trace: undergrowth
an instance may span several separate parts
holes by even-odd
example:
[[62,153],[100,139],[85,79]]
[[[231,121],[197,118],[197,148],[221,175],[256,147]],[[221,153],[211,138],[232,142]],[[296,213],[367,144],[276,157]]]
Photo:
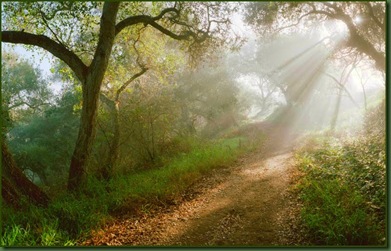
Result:
[[231,164],[241,153],[252,150],[248,147],[243,147],[244,138],[234,138],[206,144],[193,145],[192,150],[186,153],[182,153],[166,162],[163,167],[114,176],[109,183],[105,183],[92,176],[88,179],[86,187],[81,194],[70,194],[66,192],[57,196],[47,208],[41,208],[31,205],[23,211],[16,211],[7,207],[3,208],[2,213],[3,218],[1,246],[68,246],[77,245],[78,241],[86,237],[91,230],[99,227],[110,221],[115,214],[141,210],[151,204],[168,203],[184,192],[187,188],[201,177],[215,168],[225,167]]
[[303,202],[302,213],[302,218],[307,229],[308,235],[312,244],[319,245],[385,245],[386,227],[386,182],[385,149],[384,137],[379,137],[371,135],[348,141],[330,138],[321,144],[319,142],[298,152],[299,167],[304,175],[299,185],[300,197]]

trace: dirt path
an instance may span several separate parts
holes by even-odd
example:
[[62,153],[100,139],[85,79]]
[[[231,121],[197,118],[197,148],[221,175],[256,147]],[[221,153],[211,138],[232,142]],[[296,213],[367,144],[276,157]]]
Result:
[[298,213],[299,207],[296,200],[288,190],[297,172],[293,164],[292,152],[288,151],[271,154],[266,158],[259,153],[254,153],[239,160],[235,167],[216,171],[199,182],[189,193],[193,198],[182,201],[176,205],[169,206],[163,210],[153,211],[133,218],[128,216],[113,223],[97,233],[83,245],[134,245],[149,246],[153,245],[166,246],[178,245],[183,246],[252,246],[293,245],[301,242],[297,231]]

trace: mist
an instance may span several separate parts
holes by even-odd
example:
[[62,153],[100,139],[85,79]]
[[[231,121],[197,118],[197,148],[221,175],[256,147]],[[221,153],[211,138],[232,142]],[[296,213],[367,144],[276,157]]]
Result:
[[0,244],[7,246],[115,245],[263,246],[304,245],[379,245],[385,243],[386,175],[385,161],[386,97],[386,2],[168,2],[108,1],[14,2],[6,1],[2,4],[2,64],[1,97],[2,196],[5,206]]
[[[245,125],[249,123],[267,123],[280,120],[279,125],[284,127],[286,143],[301,135],[317,132],[325,132],[353,136],[362,131],[365,116],[370,107],[376,107],[385,96],[385,83],[384,75],[374,67],[372,62],[365,57],[351,56],[342,48],[349,38],[348,31],[345,24],[340,21],[329,21],[317,23],[293,33],[282,33],[260,36],[241,20],[240,24],[244,26],[246,41],[238,51],[218,50],[218,61],[211,65],[205,63],[200,67],[207,67],[209,73],[215,69],[226,69],[226,73],[238,89],[236,96],[237,102],[235,125]],[[233,114],[231,110],[222,112],[222,118],[226,114]],[[194,78],[203,78],[199,72]]]

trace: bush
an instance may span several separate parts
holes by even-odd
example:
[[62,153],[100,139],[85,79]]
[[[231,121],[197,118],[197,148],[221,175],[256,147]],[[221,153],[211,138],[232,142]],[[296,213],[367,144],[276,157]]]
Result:
[[311,239],[314,244],[329,245],[377,245],[384,244],[385,236],[386,188],[385,148],[384,141],[377,137],[365,136],[352,141],[332,143],[324,144],[320,147],[315,147],[311,150],[307,149],[298,153],[299,167],[305,174],[299,185],[301,198],[303,202],[302,217],[306,226]]

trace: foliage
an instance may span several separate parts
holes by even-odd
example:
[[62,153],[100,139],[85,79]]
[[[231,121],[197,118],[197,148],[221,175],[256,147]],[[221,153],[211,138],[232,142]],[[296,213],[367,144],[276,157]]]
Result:
[[77,128],[79,123],[78,112],[75,107],[79,102],[79,98],[75,92],[71,90],[67,90],[56,100],[56,104],[51,105],[40,114],[34,114],[26,117],[16,123],[9,133],[9,145],[19,167],[25,171],[29,170],[38,175],[40,182],[46,185],[60,183],[64,183],[67,173],[69,161],[76,138]]
[[[384,129],[382,138],[369,134],[354,140],[348,141],[332,139],[320,146],[312,145],[310,150],[304,150],[298,154],[299,166],[305,175],[299,186],[301,198],[304,204],[302,212],[303,221],[307,227],[311,240],[314,244],[329,245],[384,245],[386,221],[386,181]],[[380,120],[384,115],[380,106],[374,112]]]
[[365,117],[364,126],[365,133],[372,136],[380,139],[385,137],[386,121],[386,106],[385,108],[386,103],[386,99],[384,97],[381,102],[368,111]]
[[[179,126],[189,133],[194,133],[197,131],[201,131],[203,135],[209,138],[217,136],[222,131],[235,125],[239,116],[241,108],[238,99],[239,89],[234,77],[233,73],[228,71],[228,67],[224,66],[223,59],[215,65],[206,66],[200,67],[192,71],[185,72],[177,78],[178,86],[175,92],[175,98],[179,101],[181,109],[181,118]],[[210,69],[213,66],[213,70]]]
[[[336,23],[340,22],[346,27],[349,32],[349,36],[343,46],[339,46],[339,49],[344,49],[349,48],[348,53],[338,50],[343,54],[349,54],[353,55],[362,54],[367,56],[374,60],[378,69],[384,72],[385,68],[385,3],[377,2],[357,2],[353,3],[343,2],[287,2],[283,3],[267,2],[252,2],[247,4],[244,9],[245,20],[255,28],[262,34],[266,35],[281,33],[286,33],[290,34],[304,31],[310,29],[329,29],[330,34],[336,31],[342,33],[336,27]],[[337,34],[337,36],[343,37],[343,34]],[[352,53],[352,49],[356,49]]]
[[76,240],[87,236],[90,230],[101,226],[111,219],[112,214],[123,212],[136,212],[152,204],[158,205],[172,202],[201,177],[215,168],[221,168],[230,164],[237,158],[239,154],[247,150],[244,139],[233,138],[211,143],[193,141],[192,149],[166,161],[163,167],[153,169],[128,173],[114,176],[109,184],[90,176],[87,181],[87,186],[81,194],[59,193],[47,209],[36,207],[32,205],[25,211],[19,211],[6,207],[2,210],[3,222],[2,228],[3,232],[1,243],[7,246],[53,246],[76,245]]
[[[200,60],[205,51],[236,42],[237,36],[229,35],[230,22],[229,17],[232,12],[237,9],[237,4],[213,3],[174,3],[170,2],[162,3],[127,3],[111,2],[99,3],[83,2],[79,3],[31,2],[26,3],[10,2],[2,4],[2,42],[7,42],[41,47],[66,63],[82,84],[82,102],[81,117],[75,149],[71,157],[68,182],[68,190],[78,190],[86,177],[88,163],[95,136],[98,101],[103,80],[111,57],[121,57],[121,51],[115,52],[117,40],[140,40],[142,27],[150,26],[161,34],[176,40],[184,41],[184,48],[188,48],[189,55]],[[121,32],[125,32],[129,27],[137,39],[124,36],[118,36]],[[117,150],[117,143],[112,149]],[[153,61],[158,59],[151,57]]]
[[3,51],[2,60],[2,77],[1,79],[2,83],[1,87],[2,97],[2,117],[6,119],[4,126],[6,127],[4,131],[10,128],[15,121],[27,111],[31,113],[38,112],[45,106],[50,98],[50,92],[48,87],[37,68],[34,68],[31,63],[18,57],[17,55],[11,52]]

